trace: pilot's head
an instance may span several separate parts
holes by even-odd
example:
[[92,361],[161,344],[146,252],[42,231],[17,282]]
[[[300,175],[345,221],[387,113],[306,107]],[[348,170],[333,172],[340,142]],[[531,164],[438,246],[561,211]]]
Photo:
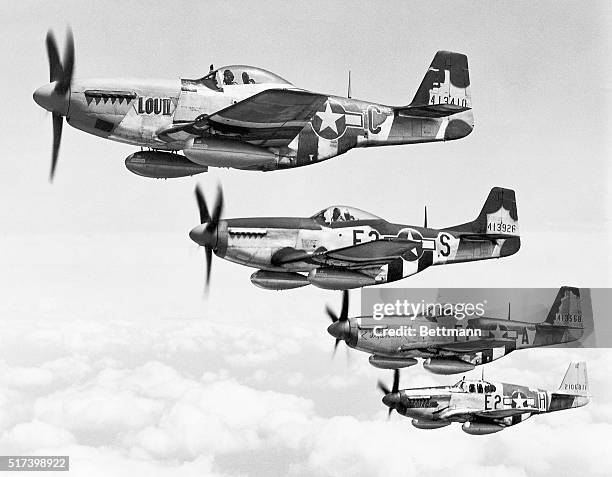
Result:
[[224,84],[232,84],[234,81],[234,76],[231,70],[227,69],[224,72]]
[[340,219],[341,215],[340,209],[336,207],[336,208],[333,209],[332,220],[332,221],[336,221],[336,220]]

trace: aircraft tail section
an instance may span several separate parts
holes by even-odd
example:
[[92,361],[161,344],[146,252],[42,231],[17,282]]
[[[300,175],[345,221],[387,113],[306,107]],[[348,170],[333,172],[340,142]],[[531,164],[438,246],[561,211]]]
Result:
[[583,328],[583,317],[582,312],[580,290],[574,287],[563,286],[559,290],[554,302],[544,322],[556,326],[560,326],[572,328]]
[[571,362],[567,369],[567,370],[558,390],[558,393],[570,395],[583,396],[588,396],[588,382],[586,362]]
[[440,254],[444,258],[438,258],[437,263],[452,263],[505,257],[515,254],[520,248],[521,243],[519,234],[518,215],[514,190],[498,187],[494,187],[490,192],[484,205],[478,217],[473,221],[445,228],[441,231],[447,232],[460,241],[452,250],[445,242],[445,234],[441,234]]
[[550,400],[548,412],[579,407],[582,407],[590,402],[586,362],[571,362],[566,372],[557,392],[550,393]]
[[479,215],[474,221],[445,229],[455,232],[459,232],[462,238],[469,239],[489,239],[519,237],[519,232],[518,215],[515,194],[514,190],[497,187],[491,189]]
[[468,62],[467,56],[460,53],[445,51],[438,51],[435,56],[420,85],[413,100],[407,107],[398,108],[399,114],[424,117],[443,117],[469,110],[472,108]]

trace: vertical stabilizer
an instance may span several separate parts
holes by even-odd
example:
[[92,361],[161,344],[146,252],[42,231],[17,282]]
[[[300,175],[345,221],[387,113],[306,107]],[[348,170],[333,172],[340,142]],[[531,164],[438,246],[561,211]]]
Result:
[[573,287],[564,286],[560,288],[555,300],[549,312],[545,322],[555,326],[563,326],[573,328],[583,328],[583,317],[581,307],[581,302],[580,289]]
[[558,392],[564,394],[580,396],[587,396],[588,392],[588,379],[587,375],[586,362],[572,362],[569,366],[559,388]]

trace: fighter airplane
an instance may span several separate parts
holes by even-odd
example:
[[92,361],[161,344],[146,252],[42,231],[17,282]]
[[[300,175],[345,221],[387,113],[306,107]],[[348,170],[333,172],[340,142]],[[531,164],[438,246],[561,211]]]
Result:
[[135,152],[125,160],[126,167],[138,175],[155,178],[183,177],[205,172],[211,167],[224,167],[248,170],[270,171],[313,164],[344,153],[352,148],[443,141],[463,138],[472,132],[473,118],[467,57],[462,54],[444,51],[437,52],[410,105],[396,107],[308,91],[297,87],[274,73],[253,66],[233,65],[211,70],[200,78],[168,80],[73,79],[74,55],[73,35],[69,30],[64,56],[61,61],[54,35],[49,31],[46,41],[50,70],[50,82],[35,91],[34,99],[38,105],[53,113],[53,139],[51,179],[56,167],[64,117],[71,126],[96,136],[148,149]]
[[208,280],[213,250],[217,256],[239,264],[260,269],[251,276],[251,282],[262,288],[280,290],[295,288],[310,284],[327,289],[349,289],[392,282],[415,274],[431,266],[504,257],[516,253],[520,247],[518,217],[514,191],[497,187],[492,188],[478,217],[473,221],[441,229],[428,228],[426,213],[424,227],[395,224],[362,210],[346,206],[332,206],[322,210],[307,218],[279,217],[220,219],[223,206],[223,197],[220,189],[218,201],[211,216],[201,190],[196,186],[196,197],[200,212],[200,223],[189,234],[192,240],[205,247]]
[[350,347],[370,354],[369,363],[376,367],[386,369],[397,369],[417,364],[417,358],[424,359],[423,368],[437,374],[454,374],[472,370],[475,366],[491,362],[516,350],[572,342],[583,337],[585,318],[582,313],[580,292],[579,288],[561,287],[544,321],[538,323],[512,320],[509,314],[508,319],[483,316],[459,319],[451,313],[436,314],[427,312],[408,316],[385,316],[379,319],[369,316],[348,318],[348,291],[343,293],[342,307],[339,317],[328,307],[327,312],[332,322],[327,331],[336,338],[335,349],[342,340]]
[[454,422],[462,423],[462,430],[468,434],[481,435],[494,433],[524,421],[531,416],[584,406],[589,403],[586,362],[571,362],[557,392],[533,388],[527,386],[487,381],[483,378],[479,380],[468,380],[464,378],[452,386],[440,386],[417,388],[399,389],[399,370],[395,370],[392,389],[390,390],[379,380],[378,387],[384,394],[382,401],[389,409],[389,416],[394,409],[401,415],[412,418],[412,425],[420,429],[435,429],[445,427]]

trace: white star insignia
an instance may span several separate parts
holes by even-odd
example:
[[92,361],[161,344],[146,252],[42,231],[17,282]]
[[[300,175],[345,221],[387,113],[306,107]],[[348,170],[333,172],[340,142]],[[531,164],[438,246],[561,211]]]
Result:
[[527,401],[526,397],[519,393],[516,397],[512,399],[515,404],[516,409],[517,408],[523,408],[527,406]]
[[331,106],[328,101],[324,112],[317,112],[316,114],[321,120],[321,125],[319,130],[322,131],[329,127],[329,128],[333,130],[335,134],[339,134],[338,133],[336,122],[343,115],[339,113],[335,113],[331,110]]
[[505,332],[506,331],[501,330],[500,326],[498,324],[495,328],[490,330],[490,337],[495,338],[502,338]]

